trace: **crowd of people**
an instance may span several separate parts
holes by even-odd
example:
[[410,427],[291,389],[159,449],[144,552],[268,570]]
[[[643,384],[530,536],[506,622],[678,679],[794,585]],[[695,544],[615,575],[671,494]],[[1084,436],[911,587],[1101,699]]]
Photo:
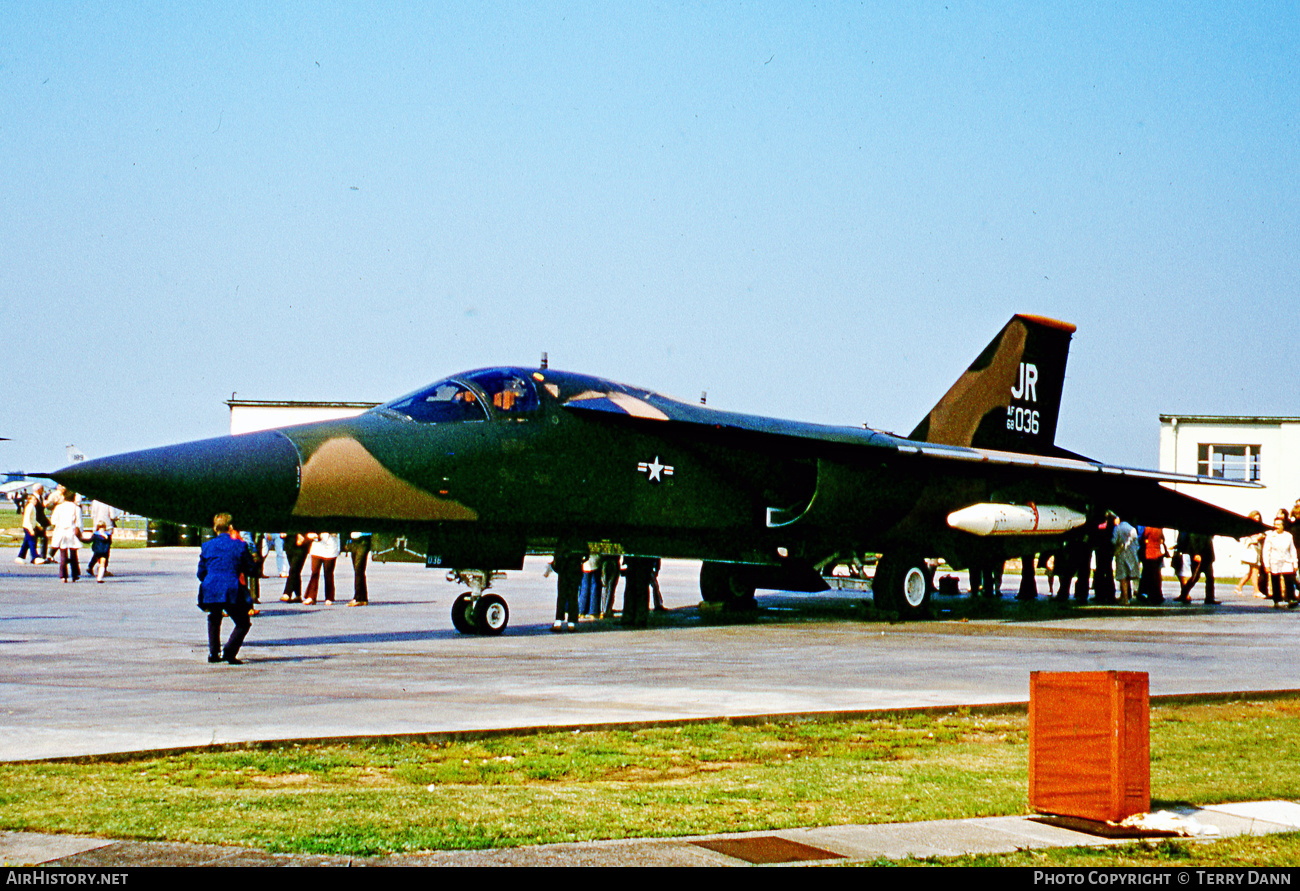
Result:
[[61,484],[47,494],[43,486],[36,484],[21,502],[23,538],[15,563],[35,565],[58,561],[60,582],[71,583],[79,581],[82,574],[79,558],[79,548],[84,544],[90,544],[92,556],[86,570],[101,583],[111,574],[107,570],[113,534],[123,513],[99,501],[93,501],[89,509],[93,532],[88,535],[84,531],[80,498]]
[[[371,549],[372,533],[353,531],[345,540],[339,534],[310,532],[289,534],[275,534],[277,562],[280,577],[286,579],[281,602],[313,605],[319,602],[332,605],[335,601],[335,566],[344,550],[350,553],[354,571],[354,585],[353,598],[346,605],[350,607],[366,606],[368,602],[366,568]],[[311,570],[306,590],[302,587],[301,574],[310,557]],[[320,596],[323,579],[323,598]]]
[[[1246,545],[1248,554],[1247,573],[1236,586],[1239,593],[1246,584],[1252,585],[1256,596],[1271,597],[1276,609],[1284,603],[1289,608],[1300,606],[1300,602],[1297,598],[1296,581],[1297,570],[1300,566],[1294,532],[1300,524],[1300,498],[1289,512],[1280,508],[1274,516],[1272,530],[1246,537],[1241,541]],[[1250,518],[1263,522],[1259,512],[1251,512]]]
[[[1164,604],[1163,579],[1165,560],[1169,559],[1180,590],[1173,602],[1190,604],[1195,587],[1204,579],[1204,604],[1217,605],[1214,569],[1215,554],[1213,536],[1131,524],[1110,511],[1100,518],[1094,517],[1061,538],[1051,549],[1023,556],[1019,599],[1035,599],[1038,595],[1034,566],[1047,573],[1049,596],[1061,603],[1073,598],[1079,602],[1087,601],[1091,590],[1093,603]],[[1300,522],[1300,499],[1291,510],[1279,509],[1274,517],[1272,530],[1242,537],[1247,571],[1234,589],[1239,596],[1248,585],[1255,596],[1272,599],[1275,607],[1300,608],[1296,582],[1298,564],[1295,534]],[[1001,589],[1002,565],[973,565],[969,568],[971,594],[996,597]],[[1261,513],[1253,510],[1248,517],[1262,523]]]
[[553,631],[573,631],[582,619],[613,619],[617,587],[620,579],[624,580],[624,597],[621,621],[624,626],[646,627],[651,601],[656,612],[665,610],[658,582],[661,560],[657,558],[621,556],[614,554],[588,554],[585,559],[581,554],[557,553],[545,571],[546,576],[557,574],[557,598],[556,617],[552,626]]
[[[214,537],[201,546],[198,576],[200,582],[199,607],[208,614],[209,663],[241,664],[237,654],[254,616],[259,615],[260,579],[269,577],[264,573],[264,562],[273,552],[276,556],[278,576],[286,580],[282,602],[317,604],[323,578],[324,604],[332,604],[335,599],[334,569],[343,547],[351,553],[354,570],[354,596],[347,606],[365,606],[368,602],[366,567],[371,548],[371,533],[351,532],[345,547],[336,533],[254,534],[237,530],[230,514],[215,515],[213,525]],[[223,650],[220,644],[220,626],[225,615],[233,620],[235,627]],[[301,575],[309,556],[313,563],[306,592],[302,588]]]

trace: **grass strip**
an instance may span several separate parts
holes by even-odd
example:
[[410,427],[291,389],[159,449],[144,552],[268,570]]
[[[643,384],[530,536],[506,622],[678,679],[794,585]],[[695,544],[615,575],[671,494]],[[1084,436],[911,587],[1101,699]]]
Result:
[[[1024,713],[983,714],[959,709],[948,713],[749,725],[707,724],[637,730],[559,733],[435,743],[399,741],[346,745],[296,745],[188,752],[135,758],[0,764],[0,828],[130,839],[235,844],[273,851],[363,856],[437,849],[493,847],[610,838],[665,836],[842,824],[912,821],[1026,813],[1028,730]],[[1177,804],[1300,798],[1300,697],[1154,706],[1151,715],[1153,810]],[[1266,856],[1248,846],[1273,844],[1294,863],[1295,842],[1232,840],[1222,857]],[[1162,849],[1131,846],[1139,857],[1179,856],[1181,842]],[[1115,850],[1087,854],[1115,863]]]

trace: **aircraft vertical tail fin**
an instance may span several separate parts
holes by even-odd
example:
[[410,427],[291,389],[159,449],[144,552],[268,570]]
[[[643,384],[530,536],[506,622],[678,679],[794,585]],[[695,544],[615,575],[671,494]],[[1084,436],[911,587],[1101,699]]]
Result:
[[1019,314],[1014,316],[909,436],[911,440],[1044,455],[1055,453],[1054,441],[1069,345],[1075,326],[1047,318]]

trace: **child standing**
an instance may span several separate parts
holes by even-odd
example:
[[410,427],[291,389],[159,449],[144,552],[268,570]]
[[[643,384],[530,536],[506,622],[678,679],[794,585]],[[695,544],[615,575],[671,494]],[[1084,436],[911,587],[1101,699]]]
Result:
[[101,521],[96,523],[91,542],[92,557],[87,567],[87,571],[94,574],[98,582],[102,584],[111,542],[105,522]]

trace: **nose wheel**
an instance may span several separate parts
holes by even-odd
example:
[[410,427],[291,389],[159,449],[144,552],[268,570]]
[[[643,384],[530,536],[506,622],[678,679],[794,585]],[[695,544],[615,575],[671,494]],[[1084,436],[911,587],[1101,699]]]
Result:
[[503,598],[494,594],[487,594],[479,599],[475,609],[475,626],[479,634],[493,636],[501,634],[505,629],[509,620],[509,613],[507,605]]
[[472,590],[463,593],[452,603],[451,616],[453,625],[459,633],[492,636],[500,635],[508,626],[509,610],[505,600],[497,594],[484,594],[494,578],[504,578],[504,574],[478,570],[464,571],[454,570],[448,573],[448,581],[469,585]]
[[451,610],[451,617],[453,625],[458,632],[465,634],[476,633],[473,617],[473,595],[469,592],[465,592],[454,601]]

